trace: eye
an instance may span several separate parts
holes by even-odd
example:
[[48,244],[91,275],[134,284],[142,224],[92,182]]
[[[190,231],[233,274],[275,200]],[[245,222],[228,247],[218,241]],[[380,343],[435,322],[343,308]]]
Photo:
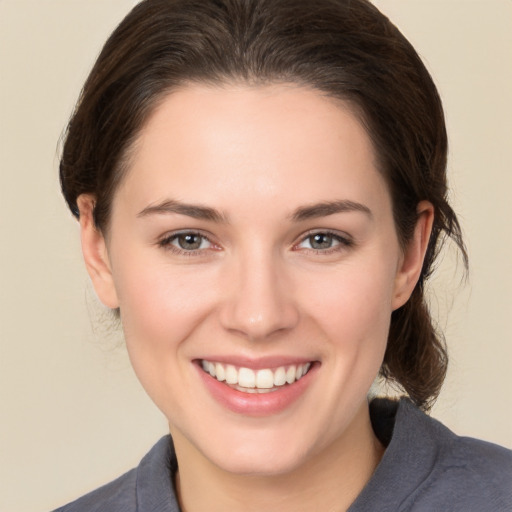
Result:
[[319,232],[311,233],[300,242],[296,247],[302,249],[311,250],[319,252],[329,252],[329,250],[337,250],[351,246],[352,242],[347,238],[331,232],[325,231],[321,231]]
[[170,235],[159,242],[160,246],[179,252],[194,252],[208,249],[213,247],[213,245],[207,237],[197,232],[183,232]]
[[316,233],[316,234],[309,236],[306,240],[312,249],[318,250],[322,250],[332,248],[333,244],[337,242],[331,234],[325,233]]

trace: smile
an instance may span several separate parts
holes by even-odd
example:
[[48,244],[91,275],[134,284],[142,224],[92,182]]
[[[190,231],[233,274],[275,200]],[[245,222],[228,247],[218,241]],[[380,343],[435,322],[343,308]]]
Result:
[[202,360],[201,365],[204,371],[220,382],[224,382],[239,391],[247,393],[266,393],[278,390],[284,386],[300,380],[310,369],[311,363],[300,364],[283,366],[273,369],[268,368],[256,370],[244,367],[237,368],[233,365],[210,361]]

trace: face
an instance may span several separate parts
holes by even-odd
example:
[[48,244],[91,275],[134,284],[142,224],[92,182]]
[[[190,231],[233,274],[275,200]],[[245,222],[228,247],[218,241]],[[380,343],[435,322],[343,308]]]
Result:
[[344,440],[366,406],[366,396],[383,360],[392,309],[404,303],[414,285],[414,266],[399,248],[388,189],[376,166],[372,145],[363,127],[347,107],[304,87],[279,85],[258,88],[189,86],[170,94],[151,117],[135,146],[130,166],[114,198],[109,232],[103,254],[100,236],[97,251],[105,266],[90,270],[100,298],[110,307],[119,307],[131,361],[145,390],[167,417],[175,440],[182,447],[232,473],[273,474],[290,471]]

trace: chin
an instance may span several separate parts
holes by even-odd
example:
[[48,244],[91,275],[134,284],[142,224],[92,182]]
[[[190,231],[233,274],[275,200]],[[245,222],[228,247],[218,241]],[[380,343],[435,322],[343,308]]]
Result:
[[306,454],[297,450],[292,453],[283,450],[267,449],[256,446],[254,450],[233,450],[228,457],[214,457],[219,460],[212,460],[219,468],[226,472],[242,476],[263,477],[270,477],[289,474],[305,464]]
[[305,464],[316,453],[321,451],[323,447],[318,445],[318,439],[323,437],[293,426],[288,425],[285,419],[281,421],[262,422],[257,426],[251,425],[252,428],[244,428],[248,425],[241,425],[236,428],[226,428],[219,432],[220,428],[211,429],[210,435],[205,442],[196,444],[203,456],[220,469],[229,473],[240,475],[266,477],[281,475],[292,473]]

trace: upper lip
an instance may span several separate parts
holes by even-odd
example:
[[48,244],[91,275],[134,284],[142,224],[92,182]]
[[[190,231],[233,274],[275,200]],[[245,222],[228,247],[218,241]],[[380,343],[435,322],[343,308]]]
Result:
[[206,360],[206,361],[232,365],[236,367],[242,367],[249,368],[254,370],[278,368],[278,367],[304,364],[314,362],[314,359],[294,356],[266,356],[255,358],[247,357],[236,355],[208,355],[197,360],[199,361]]

